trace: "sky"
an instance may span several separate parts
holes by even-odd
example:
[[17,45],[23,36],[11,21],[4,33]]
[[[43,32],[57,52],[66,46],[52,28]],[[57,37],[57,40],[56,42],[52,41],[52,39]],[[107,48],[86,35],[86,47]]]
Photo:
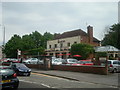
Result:
[[49,32],[52,34],[57,33],[61,33],[78,29],[82,29],[83,31],[87,32],[87,26],[89,25],[93,26],[93,34],[98,40],[102,40],[104,37],[105,32],[106,34],[105,28],[117,23],[118,23],[118,1],[116,0],[114,2],[112,1],[107,1],[103,0],[98,2],[99,1],[95,0],[88,2],[84,0],[85,1],[72,1],[74,0],[69,1],[55,2],[55,0],[51,2],[47,1],[42,2],[44,1],[30,0],[29,2],[27,1],[22,0],[22,2],[17,2],[17,0],[5,0],[0,3],[1,8],[0,9],[0,45],[4,44],[3,43],[3,36],[4,26],[5,28],[5,42],[6,42],[11,39],[11,37],[15,34],[22,36],[28,34],[33,33],[31,32],[37,31],[43,35],[45,32]]

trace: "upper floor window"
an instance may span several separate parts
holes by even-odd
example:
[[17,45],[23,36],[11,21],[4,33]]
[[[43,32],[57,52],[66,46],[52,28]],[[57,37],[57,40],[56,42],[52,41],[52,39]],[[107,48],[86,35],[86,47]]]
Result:
[[67,43],[67,46],[70,47],[70,43]]
[[54,47],[57,48],[57,44],[55,44]]
[[76,40],[74,43],[75,44],[77,44]]
[[63,43],[61,43],[60,46],[61,49],[63,47]]
[[51,48],[51,45],[49,45],[49,48]]

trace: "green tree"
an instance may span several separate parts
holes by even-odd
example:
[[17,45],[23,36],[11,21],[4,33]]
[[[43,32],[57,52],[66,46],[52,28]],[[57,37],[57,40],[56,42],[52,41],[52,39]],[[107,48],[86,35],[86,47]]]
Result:
[[34,49],[34,43],[32,37],[29,36],[31,35],[26,35],[22,36],[22,50],[24,51],[32,49]]
[[34,44],[34,48],[38,48],[42,46],[41,44],[42,42],[42,35],[37,31],[34,32],[33,31],[31,35],[30,33],[30,37],[31,37]]
[[120,40],[119,42],[120,38],[120,24],[119,23],[117,24],[112,25],[109,29],[108,34],[105,34],[105,36],[102,41],[102,45],[111,45],[119,49],[120,49]]
[[26,54],[31,55],[40,55],[45,54],[44,50],[45,51],[43,47],[39,47],[41,48],[32,49],[28,50],[28,53]]
[[6,57],[11,58],[17,58],[17,49],[21,49],[20,50],[22,49],[22,44],[21,37],[20,36],[15,34],[12,38],[11,36],[11,39],[6,43],[5,47],[4,52],[6,55]]
[[70,50],[72,55],[81,55],[82,56],[81,59],[87,59],[88,58],[90,54],[94,53],[94,49],[93,46],[86,44],[74,44],[71,46],[71,50]]
[[50,34],[52,33],[46,32],[45,32],[43,36],[43,40],[42,44],[45,49],[47,45],[47,41],[49,40],[52,40],[54,36],[55,35]]
[[11,38],[6,44],[5,46],[4,53],[5,53],[7,57],[16,58],[17,58],[17,49],[21,49],[20,50],[25,52],[25,51],[29,52],[24,54],[36,55],[34,54],[38,55],[39,52],[40,55],[44,53],[44,49],[45,49],[47,45],[47,41],[53,39],[53,35],[47,32],[42,35],[37,31],[35,31],[28,35],[23,35],[22,38],[18,35],[15,35],[12,37]]

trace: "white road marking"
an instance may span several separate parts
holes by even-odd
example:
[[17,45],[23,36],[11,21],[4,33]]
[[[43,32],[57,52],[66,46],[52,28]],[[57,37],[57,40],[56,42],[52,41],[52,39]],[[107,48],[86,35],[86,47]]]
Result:
[[40,84],[46,87],[51,88],[50,86],[42,83]]
[[[20,81],[28,83],[30,83],[39,84],[36,82],[33,82],[24,80],[18,80]],[[41,83],[38,83],[40,84],[45,87],[50,88],[55,88],[48,85]]]

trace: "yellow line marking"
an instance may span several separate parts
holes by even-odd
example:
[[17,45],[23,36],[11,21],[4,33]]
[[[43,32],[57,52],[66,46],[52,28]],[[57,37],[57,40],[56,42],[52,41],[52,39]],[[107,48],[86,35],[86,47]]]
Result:
[[36,73],[31,73],[31,74],[44,76],[54,78],[59,78],[57,77],[48,75]]

